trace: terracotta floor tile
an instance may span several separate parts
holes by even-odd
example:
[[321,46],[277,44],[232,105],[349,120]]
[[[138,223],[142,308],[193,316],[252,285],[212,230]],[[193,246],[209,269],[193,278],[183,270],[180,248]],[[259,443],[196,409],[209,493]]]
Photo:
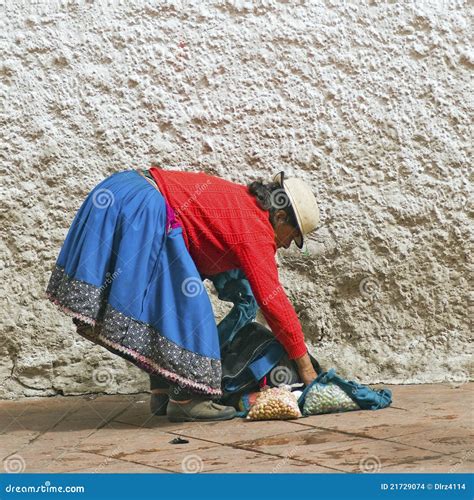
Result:
[[255,439],[284,433],[291,434],[305,429],[291,421],[284,420],[262,421],[250,421],[238,418],[224,422],[190,423],[181,424],[173,429],[162,428],[165,431],[208,440],[213,442],[222,444]]
[[450,403],[454,403],[460,408],[459,401],[467,403],[470,399],[472,405],[474,387],[474,383],[469,383],[456,387],[450,384],[437,384],[409,385],[391,386],[393,402],[393,405],[407,409],[423,409],[426,405],[437,404],[441,404],[445,405]]
[[45,410],[48,412],[53,413],[57,411],[64,411],[66,408],[80,406],[82,397],[66,397],[59,396],[55,397],[45,397],[39,398],[31,397],[14,400],[1,400],[1,408],[10,415],[15,416],[23,414],[40,412]]
[[311,454],[307,454],[304,447],[297,448],[291,456],[294,459],[302,459],[320,465],[350,472],[384,472],[386,468],[391,466],[436,458],[441,456],[434,452],[426,451],[413,447],[381,440],[374,440],[360,439],[342,442],[337,446]]
[[417,460],[410,462],[391,465],[384,468],[382,472],[393,473],[474,473],[474,463],[464,459],[457,454],[455,455],[441,455],[437,457],[427,459]]
[[469,450],[458,453],[452,455],[452,458],[457,461],[450,470],[450,472],[461,472],[460,468],[461,469],[467,468],[468,472],[474,473],[474,448],[467,449]]
[[[238,450],[225,446],[227,447],[214,448],[206,450],[203,457],[204,466],[209,471],[223,472],[224,470],[228,472],[257,472],[282,473],[284,469],[294,468],[297,467],[299,471],[311,469],[314,472],[323,472],[328,473],[334,471],[325,467],[301,462],[294,460],[293,457],[286,456],[282,458],[263,454],[255,454],[250,451]],[[230,463],[229,465],[221,466],[222,461]]]
[[360,438],[351,438],[346,435],[326,430],[316,429],[311,429],[292,433],[286,433],[265,437],[260,437],[250,440],[236,441],[234,445],[244,448],[290,458],[295,456],[295,452],[299,451],[299,457],[309,456],[313,456],[321,451],[337,447],[342,443],[355,442],[360,442]]
[[76,423],[76,427],[71,427],[71,423],[66,421],[60,422],[53,430],[42,433],[36,433],[32,435],[30,439],[19,442],[15,448],[15,453],[24,459],[27,465],[27,472],[32,471],[37,471],[43,468],[52,461],[57,460],[67,454],[76,453],[81,451],[78,447],[79,443],[93,432],[95,432],[97,421],[95,420],[90,422],[84,421],[80,423]]
[[455,431],[460,427],[469,430],[470,424],[459,417],[454,418],[432,419],[419,412],[412,412],[388,408],[375,411],[356,411],[325,415],[319,415],[303,418],[298,421],[298,425],[303,425],[348,433],[361,436],[383,439],[420,432],[424,430],[442,427]]
[[259,459],[249,460],[242,463],[238,469],[234,466],[225,465],[225,466],[210,470],[208,472],[229,473],[267,473],[271,474],[294,473],[342,473],[342,471],[337,471],[316,465],[294,460],[287,458],[279,458],[267,456]]
[[141,464],[135,464],[128,462],[124,462],[97,455],[75,451],[76,452],[69,452],[55,456],[54,453],[45,455],[39,460],[32,461],[28,455],[25,456],[26,466],[25,472],[52,472],[56,473],[75,472],[83,472],[87,471],[93,473],[112,472],[112,467],[111,461],[113,461],[115,472],[130,472],[134,469],[141,468],[146,468],[149,472],[153,471],[158,473],[163,472],[158,469],[145,466]]
[[450,454],[474,449],[474,435],[473,433],[459,427],[455,429],[449,429],[442,427],[419,433],[395,437],[388,439],[391,441],[414,446],[445,454]]
[[[142,463],[150,463],[146,458],[151,456],[156,457],[169,456],[184,450],[188,453],[201,449],[212,447],[215,444],[191,438],[186,438],[189,443],[181,444],[171,444],[171,441],[177,437],[176,435],[167,433],[156,429],[138,428],[116,422],[112,423],[81,441],[77,449],[110,457],[136,461]],[[140,457],[145,457],[142,461]]]
[[164,474],[169,472],[142,464],[138,464],[130,462],[106,458],[103,463],[95,467],[89,467],[87,463],[81,464],[84,466],[73,470],[67,471],[73,473],[141,473]]
[[[134,461],[140,460],[147,464],[152,464],[176,472],[192,473],[203,472],[265,472],[280,471],[285,467],[289,468],[298,466],[298,470],[302,470],[296,461],[289,459],[286,461],[271,456],[244,450],[236,449],[226,446],[216,446],[209,448],[190,451],[184,449],[171,455],[149,455],[145,457],[133,456]],[[310,466],[314,472],[330,472],[330,470],[323,467],[318,467]]]
[[[28,445],[30,441],[37,437],[40,433],[25,431],[18,431],[13,433],[2,435],[0,437],[0,461],[2,461],[7,457]],[[0,472],[3,472],[3,466]]]
[[[39,441],[37,440],[30,444],[16,450],[15,455],[19,457],[25,464],[25,472],[33,472],[50,471],[50,466],[56,462],[58,467],[62,467],[61,462],[63,456],[77,453],[78,451],[74,444],[64,440],[64,438],[60,441],[53,442],[49,441]],[[83,456],[84,460],[86,457],[84,454]]]

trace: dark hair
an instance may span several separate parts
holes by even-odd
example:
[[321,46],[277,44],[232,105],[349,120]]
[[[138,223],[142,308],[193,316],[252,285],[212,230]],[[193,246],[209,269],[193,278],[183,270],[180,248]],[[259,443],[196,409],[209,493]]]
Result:
[[263,180],[256,180],[247,185],[250,194],[252,194],[257,200],[262,209],[270,211],[270,220],[273,226],[275,222],[275,213],[279,210],[284,210],[288,218],[288,223],[298,229],[298,226],[295,214],[290,201],[285,191],[278,182],[263,183]]

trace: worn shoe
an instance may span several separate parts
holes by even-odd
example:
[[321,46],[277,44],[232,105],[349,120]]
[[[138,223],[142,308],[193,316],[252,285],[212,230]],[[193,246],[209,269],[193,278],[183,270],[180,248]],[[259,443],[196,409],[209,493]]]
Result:
[[169,400],[166,413],[171,422],[204,421],[215,421],[228,420],[234,418],[236,414],[235,407],[219,405],[211,400],[195,399],[187,403],[179,404]]
[[163,416],[167,414],[167,407],[169,400],[169,396],[166,394],[157,394],[151,393],[150,400],[150,409],[151,413],[157,416]]

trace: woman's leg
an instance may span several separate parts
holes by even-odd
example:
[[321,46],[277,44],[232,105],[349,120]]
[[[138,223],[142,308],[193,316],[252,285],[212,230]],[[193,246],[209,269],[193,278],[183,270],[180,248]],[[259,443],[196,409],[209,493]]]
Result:
[[[189,402],[187,401],[197,398],[196,393],[191,392],[176,384],[171,384],[169,390],[169,395],[170,401],[180,403],[185,402]],[[205,396],[200,396],[203,397]]]
[[158,416],[162,416],[166,415],[166,411],[169,400],[168,391],[169,393],[169,384],[166,380],[159,376],[154,374],[149,374],[151,395],[150,400],[150,409],[151,413]]
[[150,389],[152,393],[159,394],[168,394],[170,384],[163,378],[157,375],[153,374],[149,374],[150,382]]

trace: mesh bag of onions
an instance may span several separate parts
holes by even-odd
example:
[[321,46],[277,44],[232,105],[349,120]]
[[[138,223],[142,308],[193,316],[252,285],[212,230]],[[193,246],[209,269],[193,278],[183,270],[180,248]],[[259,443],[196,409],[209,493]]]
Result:
[[359,405],[355,402],[337,385],[333,383],[323,384],[315,383],[309,390],[304,402],[303,409],[303,415],[307,416],[310,415],[356,410],[360,409]]
[[290,388],[284,386],[271,388],[266,387],[258,394],[246,418],[250,420],[272,420],[295,419],[302,416],[298,404],[296,396],[291,392]]

